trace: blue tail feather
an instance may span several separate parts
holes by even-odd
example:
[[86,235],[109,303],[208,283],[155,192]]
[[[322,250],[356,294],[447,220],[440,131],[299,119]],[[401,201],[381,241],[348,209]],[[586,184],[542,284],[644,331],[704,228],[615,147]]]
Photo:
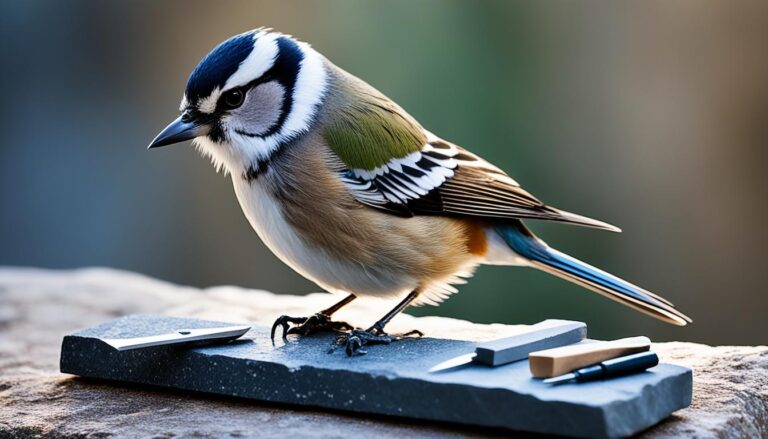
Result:
[[664,299],[639,287],[567,255],[552,248],[536,237],[520,222],[497,226],[496,230],[515,253],[526,258],[542,269],[579,284],[627,305],[673,324],[684,325],[691,320],[672,307],[671,303]]

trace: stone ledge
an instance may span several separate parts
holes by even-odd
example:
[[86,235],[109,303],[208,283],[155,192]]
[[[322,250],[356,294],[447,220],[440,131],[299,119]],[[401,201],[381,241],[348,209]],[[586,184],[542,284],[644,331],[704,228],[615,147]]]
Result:
[[[262,437],[298,435],[319,437],[365,435],[422,437],[449,435],[465,437],[495,435],[503,432],[457,427],[307,410],[182,393],[111,385],[69,377],[58,373],[59,344],[66,333],[130,313],[150,313],[268,324],[280,313],[302,315],[325,307],[329,300],[328,295],[284,296],[232,287],[219,287],[203,290],[177,286],[131,273],[105,269],[63,271],[9,268],[0,268],[0,437]],[[706,437],[768,437],[768,347],[713,347],[689,343],[660,343],[653,345],[663,361],[694,368],[694,395],[692,405],[641,435],[650,438],[691,436]],[[417,319],[403,314],[394,320],[393,330],[422,329],[427,333],[450,326],[449,338],[492,338],[501,334],[505,325],[478,325],[459,320],[431,317]],[[387,305],[374,301],[359,301],[338,317],[363,324]]]

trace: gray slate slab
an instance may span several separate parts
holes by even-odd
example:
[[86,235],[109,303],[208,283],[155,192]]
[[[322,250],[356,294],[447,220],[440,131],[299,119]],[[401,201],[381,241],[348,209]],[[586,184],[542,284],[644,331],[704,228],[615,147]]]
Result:
[[429,338],[405,340],[389,346],[372,346],[366,356],[349,358],[340,350],[332,354],[326,353],[333,338],[331,334],[309,337],[274,348],[268,338],[268,328],[256,326],[243,339],[227,345],[187,349],[161,347],[135,351],[117,352],[98,339],[146,336],[186,328],[219,326],[225,323],[193,319],[140,315],[125,317],[66,336],[63,341],[60,366],[62,372],[88,377],[182,389],[275,402],[507,429],[585,437],[623,437],[654,425],[674,411],[688,406],[691,401],[692,376],[689,368],[662,364],[642,374],[599,382],[548,386],[531,378],[526,361],[493,368],[473,366],[447,373],[430,374],[426,371],[437,362],[474,350],[475,342]]

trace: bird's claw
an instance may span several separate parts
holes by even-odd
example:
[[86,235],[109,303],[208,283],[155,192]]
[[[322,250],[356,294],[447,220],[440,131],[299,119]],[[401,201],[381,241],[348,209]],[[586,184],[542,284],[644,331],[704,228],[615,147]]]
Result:
[[362,347],[366,345],[388,344],[410,336],[423,336],[423,333],[417,330],[410,331],[406,333],[397,335],[390,335],[377,328],[372,328],[368,330],[353,329],[343,335],[339,336],[329,350],[328,353],[332,353],[339,347],[344,346],[345,351],[348,356],[360,355],[364,355],[368,352]]
[[364,355],[368,352],[362,346],[376,344],[389,344],[396,338],[384,333],[374,333],[374,331],[367,331],[359,329],[354,329],[338,337],[330,349],[328,353],[332,353],[339,347],[344,346],[345,351],[348,356],[359,355]]
[[332,321],[328,315],[320,313],[317,313],[307,318],[297,326],[290,327],[287,332],[288,335],[293,334],[304,336],[317,332],[325,330],[339,332],[350,330],[353,328],[350,324],[342,321]]
[[351,325],[345,322],[332,321],[327,314],[317,313],[309,317],[294,317],[283,315],[278,318],[274,323],[271,330],[271,338],[273,345],[276,332],[278,327],[282,327],[282,338],[284,342],[287,341],[287,335],[296,334],[294,335],[305,336],[317,332],[325,330],[340,332],[352,329]]

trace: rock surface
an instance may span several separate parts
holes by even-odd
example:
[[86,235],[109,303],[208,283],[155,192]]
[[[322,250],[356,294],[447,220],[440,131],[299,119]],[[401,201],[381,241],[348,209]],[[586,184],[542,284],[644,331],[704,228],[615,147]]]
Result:
[[[279,314],[304,315],[325,307],[334,299],[322,293],[305,296],[276,296],[269,293],[221,286],[204,290],[177,286],[130,273],[104,269],[66,271],[8,268],[0,269],[0,437],[99,437],[270,437],[296,435],[319,437],[382,436],[427,437],[446,435],[465,437],[507,435],[504,431],[483,430],[394,419],[277,406],[189,393],[114,385],[81,379],[57,373],[61,337],[74,330],[88,327],[125,314],[150,313],[193,317],[220,321],[270,324]],[[694,368],[694,394],[692,404],[641,435],[651,438],[691,436],[704,437],[768,437],[768,347],[716,347],[687,343],[661,343],[653,345],[663,361]],[[476,325],[464,321],[441,318],[416,318],[402,314],[393,321],[392,331],[419,328],[429,335],[439,328],[451,327],[449,338],[477,338],[478,332],[488,339],[504,334],[504,325]],[[339,318],[362,325],[391,304],[374,301],[358,301],[339,313]]]

